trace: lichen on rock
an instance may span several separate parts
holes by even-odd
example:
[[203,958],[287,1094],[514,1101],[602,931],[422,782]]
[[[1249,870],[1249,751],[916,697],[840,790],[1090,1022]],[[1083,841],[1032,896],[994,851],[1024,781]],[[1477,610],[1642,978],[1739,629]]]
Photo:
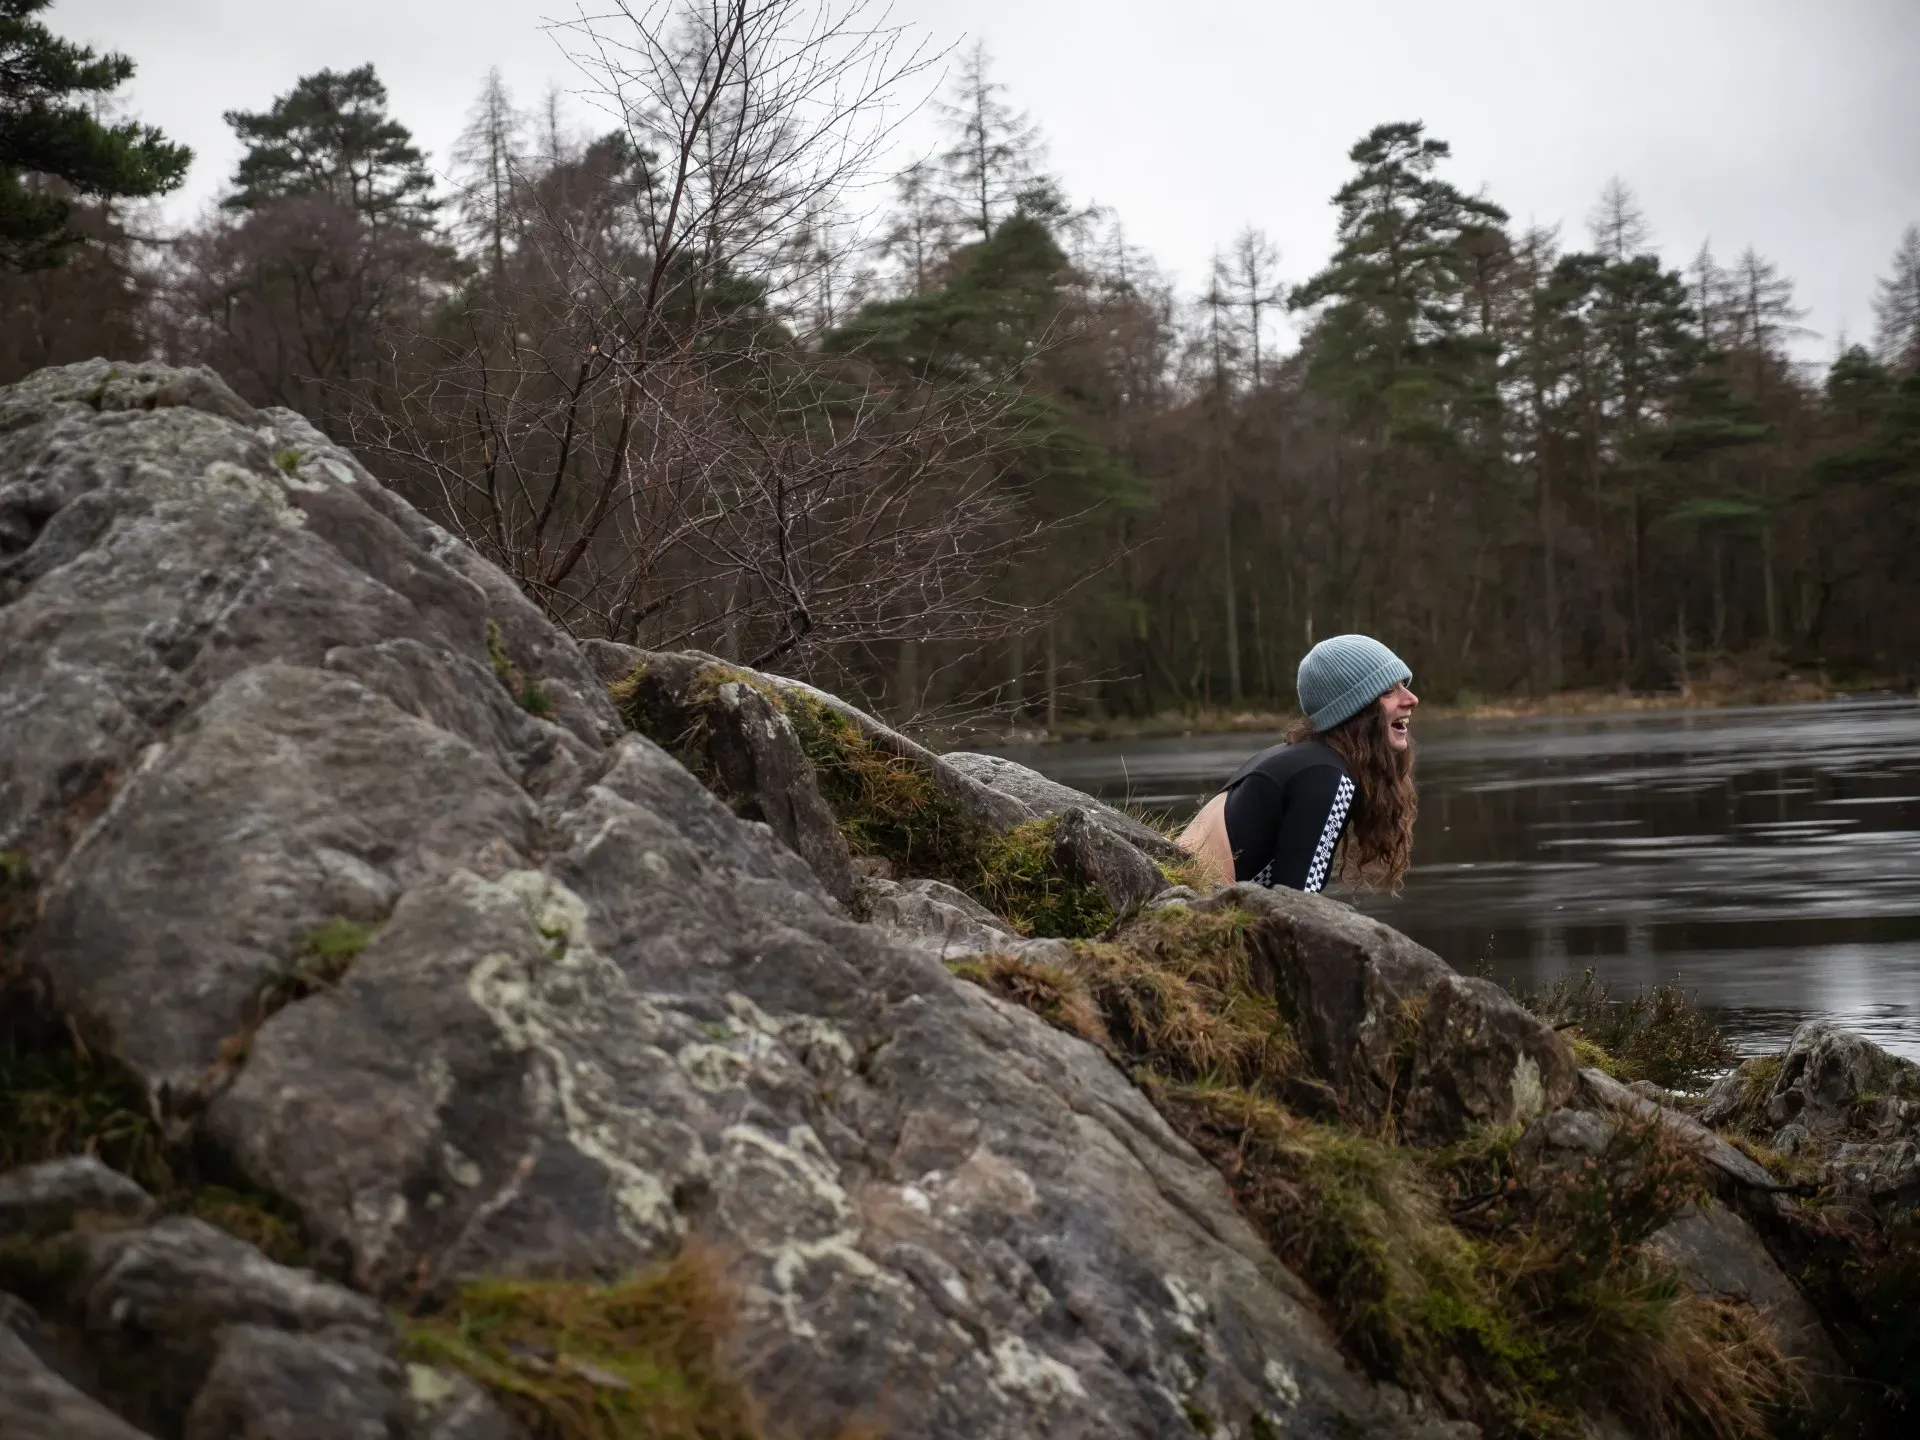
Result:
[[[426,1440],[634,1434],[976,1436],[1571,1436],[1604,1423],[1637,1435],[1758,1435],[1780,1418],[1791,1382],[1753,1300],[1774,1278],[1752,1262],[1794,1184],[1677,1113],[1577,1064],[1565,1039],[1497,991],[1329,899],[1239,887],[1209,899],[1172,889],[1178,854],[1138,822],[1003,762],[942,759],[833,695],[704,657],[575,644],[510,584],[295,415],[246,407],[207,372],[96,364],[45,372],[0,397],[0,978],[8,988],[4,1159],[74,1166],[60,1186],[12,1181],[34,1230],[0,1246],[0,1279],[41,1311],[0,1300],[0,1330],[47,1349],[0,1352],[0,1368],[102,1435],[355,1434]],[[1727,1231],[1711,1265],[1697,1218]]]

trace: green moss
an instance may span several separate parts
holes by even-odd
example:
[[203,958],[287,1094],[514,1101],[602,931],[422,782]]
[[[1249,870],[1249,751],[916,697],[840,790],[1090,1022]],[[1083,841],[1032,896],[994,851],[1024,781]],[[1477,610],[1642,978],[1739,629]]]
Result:
[[1114,921],[1113,909],[1099,890],[1062,874],[1052,858],[1057,819],[1033,820],[999,835],[971,817],[925,768],[874,743],[854,723],[828,705],[799,691],[778,691],[774,697],[788,717],[854,856],[885,858],[899,875],[942,880],[976,899],[1021,934],[1073,938],[1100,934]]
[[1106,940],[1076,943],[1070,964],[1044,967],[1003,956],[973,958],[954,971],[1105,1047],[1134,1077],[1177,1130],[1222,1171],[1239,1204],[1277,1253],[1321,1298],[1346,1350],[1374,1373],[1407,1386],[1496,1436],[1578,1436],[1583,1413],[1609,1411],[1634,1421],[1637,1434],[1759,1437],[1793,1380],[1762,1319],[1734,1304],[1697,1298],[1646,1241],[1699,1195],[1693,1160],[1660,1124],[1625,1124],[1602,1156],[1569,1172],[1546,1169],[1516,1146],[1522,1127],[1485,1127],[1442,1149],[1397,1144],[1390,1120],[1373,1133],[1293,1114],[1288,1101],[1310,1077],[1267,968],[1260,920],[1242,910],[1174,907],[1134,917]]
[[1130,1062],[1179,1080],[1239,1086],[1277,1099],[1301,1065],[1291,1029],[1270,991],[1254,974],[1254,917],[1232,906],[1203,911],[1174,907],[1139,915],[1111,940],[1075,945],[1076,970],[1097,1005],[1104,1027]]
[[284,473],[291,475],[296,472],[303,458],[301,452],[296,449],[288,448],[276,452],[273,457],[274,465]]
[[274,1262],[292,1266],[306,1266],[310,1256],[299,1223],[286,1206],[268,1196],[256,1192],[236,1190],[210,1184],[196,1188],[176,1200],[174,1209],[207,1222],[253,1245]]
[[140,1085],[116,1065],[95,1057],[71,1038],[43,1035],[10,1040],[0,1047],[0,1170],[78,1154],[91,1154],[158,1194],[172,1188],[173,1179],[159,1131],[150,1114]]
[[758,1440],[762,1433],[748,1396],[723,1359],[732,1319],[728,1298],[708,1261],[685,1253],[672,1263],[610,1286],[558,1280],[478,1280],[465,1285],[443,1314],[404,1321],[407,1358],[460,1370],[490,1391],[535,1440]]
[[498,623],[490,618],[485,621],[485,633],[490,662],[495,675],[520,707],[536,717],[543,717],[553,712],[554,705],[550,695],[536,682],[526,677],[512,661],[507,651],[503,633]]
[[972,866],[963,868],[956,883],[1022,934],[1072,938],[1099,935],[1113,923],[1116,914],[1100,889],[1062,875],[1052,856],[1059,820],[1052,816],[1023,823],[1003,835],[987,834],[980,840]]
[[222,1059],[234,1065],[244,1061],[254,1031],[265,1019],[288,1004],[336,986],[372,938],[373,926],[338,917],[326,921],[302,938],[300,948],[290,966],[262,989],[254,1017],[240,1033],[230,1038],[223,1050]]

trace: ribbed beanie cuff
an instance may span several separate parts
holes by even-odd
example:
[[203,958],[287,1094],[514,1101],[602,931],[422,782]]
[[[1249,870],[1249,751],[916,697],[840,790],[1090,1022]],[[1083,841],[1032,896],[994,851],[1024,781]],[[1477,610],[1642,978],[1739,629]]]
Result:
[[1301,661],[1296,682],[1301,707],[1315,733],[1326,731],[1355,715],[1398,684],[1411,680],[1411,671],[1401,659],[1385,645],[1365,635],[1352,634],[1331,637],[1316,644]]

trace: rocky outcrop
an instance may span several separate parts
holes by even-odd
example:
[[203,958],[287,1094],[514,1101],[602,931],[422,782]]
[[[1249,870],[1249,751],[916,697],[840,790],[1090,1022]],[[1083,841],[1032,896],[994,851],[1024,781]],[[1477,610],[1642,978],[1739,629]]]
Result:
[[1458,975],[1439,958],[1386,926],[1329,897],[1239,884],[1200,904],[1200,909],[1235,906],[1258,918],[1259,954],[1315,1072],[1332,1084],[1350,1118],[1377,1123],[1393,1106],[1399,1125],[1412,1137],[1441,1141],[1459,1138],[1474,1126],[1519,1124],[1568,1101],[1576,1089],[1575,1067],[1567,1044],[1495,984]]
[[[846,916],[815,868],[765,823],[746,822],[655,743],[623,729],[594,669],[501,575],[423,519],[293,414],[250,410],[206,372],[96,363],[43,373],[0,396],[0,842],[34,878],[35,900],[6,965],[35,982],[99,1060],[125,1067],[176,1144],[191,1144],[292,1208],[333,1284],[285,1278],[184,1219],[88,1239],[85,1293],[60,1296],[106,1372],[153,1341],[178,1354],[160,1407],[200,1440],[290,1425],[294,1395],[310,1395],[330,1434],[357,1434],[394,1412],[386,1306],[431,1310],[487,1274],[612,1278],[699,1239],[735,1259],[747,1385],[797,1435],[866,1423],[892,1435],[1169,1435],[1265,1425],[1293,1436],[1414,1431],[1348,1363],[1316,1310],[1236,1211],[1219,1179],[1100,1052],[956,980],[928,956]],[[954,789],[997,825],[1031,818],[1021,802],[969,779]]]
[[1784,1053],[1751,1059],[1719,1080],[1707,1094],[1700,1116],[1705,1123],[1737,1129],[1765,1141],[1772,1149],[1814,1167],[1839,1193],[1892,1219],[1912,1214],[1920,1204],[1920,1065],[1892,1055],[1865,1038],[1817,1021],[1798,1028]]
[[[735,1325],[720,1366],[792,1436],[1472,1436],[1451,1372],[1417,1394],[1363,1374],[1328,1321],[1345,1318],[1275,1257],[1273,1219],[1330,1179],[1314,1163],[1413,1175],[1408,1151],[1516,1133],[1529,1166],[1577,1171],[1627,1126],[1657,1119],[1713,1183],[1655,1242],[1696,1292],[1777,1317],[1793,1352],[1817,1368],[1840,1363],[1750,1219],[1784,1213],[1792,1186],[1697,1120],[1574,1063],[1567,1041],[1500,991],[1330,898],[1241,886],[1205,898],[1171,884],[1179,850],[1133,818],[994,756],[938,756],[833,695],[707,657],[570,641],[493,568],[416,513],[294,414],[250,409],[207,372],[98,363],[45,372],[0,397],[0,1039],[25,1015],[135,1088],[161,1145],[295,1215],[313,1269],[284,1265],[89,1158],[67,1158],[0,1177],[1,1432],[19,1436],[498,1440],[525,1433],[506,1402],[421,1338],[491,1283],[553,1281],[588,1293],[687,1255],[721,1256]],[[1915,1091],[1905,1070],[1813,1035],[1773,1071],[1748,1067],[1714,1091],[1704,1118],[1820,1134],[1876,1203],[1906,1195]],[[1176,1073],[1131,1078],[1138,1046],[1117,1021],[1167,1022],[1175,990],[1220,1001]],[[1177,914],[1232,940],[1210,972],[1147,973],[1128,937]],[[952,974],[1099,988],[1111,1028],[959,980]],[[517,1339],[504,1360],[532,1391],[559,1375],[623,1396],[620,1376]],[[1212,1065],[1258,1052],[1272,1083],[1221,1105]],[[1296,1169],[1263,1188],[1245,1156],[1263,1143]],[[1437,1232],[1442,1207],[1425,1199],[1403,1211]],[[1440,1268],[1465,1253],[1425,1236]]]

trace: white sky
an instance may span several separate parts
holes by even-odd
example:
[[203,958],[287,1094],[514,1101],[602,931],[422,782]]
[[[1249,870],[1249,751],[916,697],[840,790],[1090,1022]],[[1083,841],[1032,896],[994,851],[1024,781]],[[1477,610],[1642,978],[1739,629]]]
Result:
[[[1724,263],[1751,243],[1793,278],[1811,330],[1802,353],[1827,358],[1839,337],[1871,338],[1871,296],[1905,225],[1920,222],[1920,0],[1453,0],[1185,0],[895,0],[894,18],[919,24],[938,46],[984,38],[1010,97],[1043,126],[1053,166],[1076,201],[1098,200],[1191,292],[1215,248],[1251,222],[1280,244],[1285,277],[1298,281],[1322,264],[1332,241],[1331,196],[1349,173],[1345,150],[1376,122],[1419,118],[1455,149],[1450,178],[1501,203],[1519,224],[1561,222],[1564,241],[1584,244],[1586,215],[1605,180],[1617,172],[1637,191],[1667,262],[1680,265],[1708,238]],[[393,112],[441,165],[486,70],[496,64],[523,105],[553,82],[580,87],[541,21],[577,13],[549,0],[58,0],[46,17],[57,34],[131,55],[138,65],[129,110],[196,148],[188,191],[167,210],[184,217],[219,193],[239,154],[221,111],[263,109],[302,73],[373,62],[391,92]]]

